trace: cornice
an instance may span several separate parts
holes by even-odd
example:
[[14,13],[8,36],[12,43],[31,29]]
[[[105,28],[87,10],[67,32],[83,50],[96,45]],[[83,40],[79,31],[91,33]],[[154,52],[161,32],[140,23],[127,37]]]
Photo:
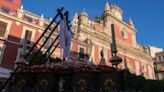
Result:
[[72,39],[73,42],[76,42],[81,44],[85,46],[89,46],[90,48],[90,45],[82,41],[80,41],[76,39]]
[[0,12],[0,16],[1,15],[8,18],[18,22],[20,22],[27,25],[34,27],[39,29],[44,30],[45,28],[32,23],[27,22],[21,19],[11,15],[3,13],[4,12]]

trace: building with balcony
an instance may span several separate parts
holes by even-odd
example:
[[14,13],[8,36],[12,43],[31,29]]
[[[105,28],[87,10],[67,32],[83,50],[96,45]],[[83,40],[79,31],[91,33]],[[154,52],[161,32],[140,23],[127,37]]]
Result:
[[156,75],[156,79],[161,80],[163,80],[164,78],[164,52],[159,52],[155,54],[155,63],[154,61]]
[[163,50],[163,49],[158,47],[152,46],[144,46],[145,51],[150,54],[154,59],[156,55],[156,53],[164,51]]

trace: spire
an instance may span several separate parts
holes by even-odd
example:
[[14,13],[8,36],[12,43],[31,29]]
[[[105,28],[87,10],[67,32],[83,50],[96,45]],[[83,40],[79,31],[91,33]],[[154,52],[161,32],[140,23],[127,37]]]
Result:
[[106,11],[110,10],[110,6],[108,2],[108,0],[106,0],[105,9],[104,11]]
[[54,19],[51,17],[48,19],[51,21]]
[[78,18],[78,12],[76,10],[75,13],[73,17],[73,20],[77,20]]
[[45,15],[41,14],[41,18],[44,18],[44,16]]
[[79,20],[78,19],[78,12],[76,11],[73,17],[73,21]]
[[131,18],[129,18],[128,23],[127,21],[128,25],[129,25],[134,28],[135,28],[135,27]]
[[23,3],[20,8],[22,11],[23,9]]
[[78,12],[76,8],[74,16],[73,15],[73,19],[78,18]]
[[76,10],[74,17],[78,17],[78,14]]

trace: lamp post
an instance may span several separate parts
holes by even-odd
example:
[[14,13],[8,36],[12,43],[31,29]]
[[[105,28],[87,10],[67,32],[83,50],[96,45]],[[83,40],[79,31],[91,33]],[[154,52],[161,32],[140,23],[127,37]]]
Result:
[[111,48],[111,53],[112,57],[111,57],[110,61],[112,64],[112,66],[117,68],[118,64],[123,61],[122,60],[122,59],[115,54],[117,54],[117,50],[115,38],[115,31],[114,24],[111,24],[111,29],[112,33],[111,31],[112,35],[112,39]]

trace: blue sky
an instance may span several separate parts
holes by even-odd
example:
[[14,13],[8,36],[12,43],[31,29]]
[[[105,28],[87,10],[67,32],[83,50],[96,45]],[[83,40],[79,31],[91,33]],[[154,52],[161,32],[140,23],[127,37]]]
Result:
[[[123,13],[124,21],[127,21],[128,18],[131,17],[138,31],[137,34],[137,42],[143,45],[151,45],[159,47],[164,48],[164,28],[163,30],[164,24],[164,0],[118,0],[118,5],[123,9]],[[39,15],[44,14],[44,15],[45,18],[49,18],[54,16],[56,12],[56,9],[61,7],[63,6],[69,11],[71,20],[76,10],[79,13],[84,10],[87,12],[90,18],[91,19],[102,14],[106,0],[23,0],[23,3],[24,9],[28,10]],[[108,0],[111,4],[115,3],[115,0]]]

